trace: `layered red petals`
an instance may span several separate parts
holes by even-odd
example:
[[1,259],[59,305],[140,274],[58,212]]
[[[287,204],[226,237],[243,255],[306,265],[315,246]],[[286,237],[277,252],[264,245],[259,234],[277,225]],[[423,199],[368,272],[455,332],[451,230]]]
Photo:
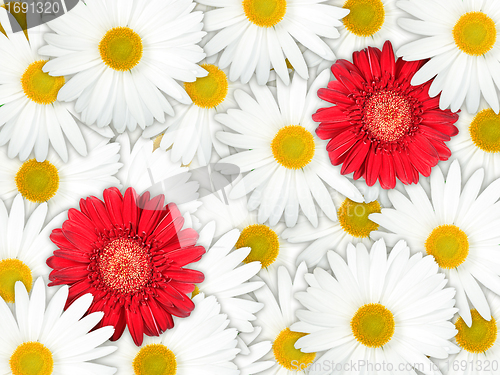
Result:
[[123,196],[117,188],[109,188],[103,192],[104,201],[91,197],[80,200],[80,210],[71,209],[68,213],[68,220],[51,234],[51,239],[59,247],[46,262],[53,269],[49,277],[52,285],[69,284],[69,296],[66,308],[81,295],[90,293],[95,297],[87,313],[104,310],[104,317],[96,328],[112,324],[116,328],[111,340],[118,340],[127,326],[136,345],[142,345],[143,335],[157,336],[174,325],[172,316],[188,317],[195,306],[187,294],[194,290],[195,284],[204,281],[204,275],[199,271],[182,268],[190,263],[198,261],[205,252],[204,248],[196,245],[198,233],[191,229],[181,230],[184,221],[175,204],[164,205],[164,196],[151,197],[148,192],[140,196],[130,187]]
[[397,179],[406,184],[417,183],[420,175],[429,176],[432,167],[442,160],[447,160],[451,154],[445,143],[459,132],[454,124],[458,119],[458,115],[448,110],[439,110],[439,96],[430,99],[428,92],[431,81],[418,86],[410,86],[411,78],[425,62],[424,60],[408,62],[401,59],[395,59],[391,43],[387,41],[381,51],[371,47],[353,54],[353,63],[346,60],[337,60],[331,69],[337,80],[329,83],[327,88],[318,89],[318,97],[336,106],[319,109],[312,117],[314,121],[321,122],[315,132],[322,139],[329,140],[327,148],[332,165],[342,165],[341,174],[353,174],[354,180],[363,177],[370,187],[378,181],[384,189],[394,189]]

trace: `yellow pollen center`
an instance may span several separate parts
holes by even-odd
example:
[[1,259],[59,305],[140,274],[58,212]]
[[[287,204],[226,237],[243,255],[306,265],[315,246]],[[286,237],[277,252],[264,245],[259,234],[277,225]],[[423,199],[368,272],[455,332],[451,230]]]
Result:
[[57,168],[47,160],[43,162],[37,162],[36,159],[30,159],[23,163],[15,176],[15,180],[17,188],[24,198],[35,203],[41,203],[49,200],[57,193],[59,186],[59,174]]
[[28,292],[31,290],[32,282],[32,276],[30,268],[23,262],[17,259],[5,259],[0,261],[0,296],[7,302],[15,302],[15,283],[18,281],[22,281]]
[[103,282],[111,289],[124,293],[136,292],[140,290],[147,284],[151,277],[152,269],[150,257],[146,250],[132,239],[119,238],[111,241],[104,248],[97,261],[97,265],[100,271]]
[[238,249],[244,247],[250,247],[251,250],[247,257],[242,262],[249,263],[255,261],[260,261],[263,268],[267,267],[275,261],[279,252],[279,242],[278,235],[271,229],[267,226],[262,224],[254,224],[243,229],[235,246]]
[[369,303],[359,308],[351,321],[351,328],[354,336],[360,343],[368,347],[381,347],[390,341],[395,331],[395,324],[392,312],[380,304]]
[[245,14],[249,21],[260,27],[271,27],[279,23],[283,18],[286,12],[287,3],[286,0],[243,0],[243,6]]
[[495,153],[500,151],[500,115],[495,114],[492,109],[484,109],[477,114],[472,121],[469,127],[469,131],[472,141],[477,147],[485,152]]
[[117,71],[126,71],[131,69],[139,63],[143,54],[143,46],[141,37],[131,29],[127,27],[116,27],[107,31],[99,44],[99,52],[104,63],[109,67]]
[[496,41],[497,32],[495,22],[487,15],[481,12],[469,12],[462,15],[454,26],[452,31],[455,43],[460,50],[469,55],[476,56],[483,55],[492,49]]
[[198,286],[196,284],[195,287],[192,293],[191,298],[193,298],[200,293],[200,290]]
[[21,77],[21,82],[23,90],[27,98],[38,104],[46,105],[55,102],[59,91],[65,83],[65,78],[62,76],[53,77],[47,73],[43,72],[42,68],[48,60],[38,60],[29,65]]
[[342,20],[347,30],[357,36],[363,37],[367,37],[371,36],[380,30],[385,20],[385,12],[383,4],[381,0],[347,0],[342,7],[350,10],[349,14],[345,17]]
[[475,310],[471,310],[472,319],[472,323],[471,327],[468,327],[461,317],[456,321],[455,326],[458,332],[455,338],[458,345],[465,350],[472,353],[484,353],[493,346],[496,341],[498,330],[496,322],[493,316],[490,321],[488,321],[481,317],[479,313]]
[[315,144],[313,135],[301,125],[289,125],[288,126],[282,127],[274,137],[271,143],[271,147],[274,158],[279,164],[289,169],[299,169],[304,167],[311,162],[315,152]]
[[175,375],[177,371],[177,362],[174,353],[164,345],[160,344],[152,344],[142,347],[133,360],[134,375]]
[[449,269],[457,267],[464,262],[468,255],[469,251],[469,244],[467,235],[459,228],[454,225],[441,225],[433,229],[433,230],[425,242],[426,254],[433,255],[436,261],[441,268]]
[[346,198],[342,204],[338,211],[338,219],[343,230],[354,237],[361,238],[368,238],[371,232],[378,229],[379,225],[368,219],[368,216],[373,213],[381,213],[381,207],[377,200],[369,203],[358,203]]
[[153,143],[153,152],[160,147],[161,142],[164,135],[164,133],[161,134],[154,138]]
[[303,370],[309,366],[314,360],[316,356],[316,353],[304,353],[294,347],[296,340],[308,334],[297,332],[293,332],[288,328],[284,328],[278,335],[274,341],[272,346],[275,359],[281,366],[289,370],[296,370],[298,369]]
[[386,142],[391,142],[399,140],[406,134],[413,123],[413,114],[412,107],[408,101],[402,96],[392,91],[381,91],[372,95],[366,102],[364,109],[364,123],[370,134],[377,139]]
[[225,73],[215,65],[207,64],[202,64],[201,67],[208,71],[208,76],[197,78],[195,82],[188,82],[184,83],[184,87],[194,104],[202,108],[213,108],[222,103],[226,97],[228,90],[228,81]]
[[53,371],[53,359],[51,351],[41,343],[37,342],[33,342],[29,341],[19,345],[11,356],[9,362],[11,371],[13,375],[50,375]]

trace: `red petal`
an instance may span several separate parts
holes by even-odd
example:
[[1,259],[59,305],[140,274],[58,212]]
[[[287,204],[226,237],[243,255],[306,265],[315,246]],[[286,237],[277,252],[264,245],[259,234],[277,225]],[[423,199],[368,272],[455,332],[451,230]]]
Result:
[[165,257],[164,252],[159,252],[159,254],[154,256],[153,259],[154,262],[167,260],[173,262],[178,266],[181,267],[191,263],[196,262],[200,260],[202,255],[206,252],[204,247],[200,246],[197,246],[186,249],[184,248],[175,250],[168,252],[168,257]]
[[48,266],[54,269],[60,269],[68,267],[72,267],[81,266],[81,263],[75,262],[75,261],[62,258],[56,256],[52,256],[48,258],[46,262]]
[[144,328],[144,323],[141,315],[139,309],[135,309],[134,313],[130,308],[125,308],[125,317],[127,326],[134,342],[138,346],[142,345],[143,340]]
[[56,250],[53,252],[54,256],[70,260],[81,263],[89,263],[90,261],[90,255],[89,253],[81,252],[74,250]]
[[348,121],[350,120],[349,114],[345,114],[341,107],[334,106],[325,109],[321,111],[318,111],[314,114],[312,116],[313,121],[318,122],[332,123]]
[[160,332],[164,332],[165,330],[170,329],[174,326],[172,315],[164,310],[156,301],[155,299],[150,299],[148,302],[149,307],[154,317],[159,328]]
[[372,145],[372,149],[367,157],[367,166],[365,175],[365,179],[368,186],[373,186],[377,180],[380,170],[382,163],[382,154],[381,156],[382,151],[380,150],[377,151],[375,145]]
[[123,205],[123,197],[120,191],[116,187],[112,187],[104,190],[103,195],[104,201],[111,220],[114,225],[122,225],[123,223],[122,211]]
[[366,141],[361,141],[361,140],[356,143],[356,146],[351,149],[344,162],[342,166],[341,172],[343,175],[358,171],[363,165],[365,161],[372,142]]
[[156,323],[155,318],[147,302],[139,304],[139,308],[144,322],[145,327],[148,329],[153,336],[157,336],[161,333],[159,328]]
[[137,227],[138,212],[138,208],[136,203],[138,200],[138,196],[134,189],[130,187],[126,191],[124,196],[123,209],[123,221],[126,227],[130,225],[131,230],[135,231]]
[[380,62],[376,50],[379,50],[371,47],[367,47],[367,53],[370,66],[370,70],[373,77],[376,78],[380,79],[381,77],[381,71]]
[[371,82],[373,81],[373,77],[371,72],[367,54],[366,51],[359,51],[353,53],[353,61],[354,63],[358,68],[361,73],[365,78],[366,82]]
[[326,88],[322,88],[318,90],[318,97],[331,103],[335,104],[339,103],[347,105],[353,105],[355,102],[352,98],[345,95],[344,93],[337,90],[330,89]]
[[405,165],[403,159],[408,159],[401,154],[401,153],[397,151],[393,151],[391,154],[393,158],[395,170],[396,175],[399,180],[405,184],[411,184],[413,178],[411,170],[411,166],[408,161]]
[[381,66],[382,71],[382,75],[385,73],[389,75],[390,77],[394,77],[396,68],[394,52],[390,41],[386,41],[384,44],[382,51],[380,64]]
[[185,282],[190,283],[199,283],[203,282],[205,278],[202,272],[196,270],[184,269],[177,270],[173,269],[167,269],[164,271],[162,270],[163,275],[167,278],[172,278],[173,280]]
[[379,177],[379,181],[382,188],[387,189],[393,189],[396,183],[395,176],[393,161],[392,157],[385,151],[382,154],[382,167],[380,171]]
[[[89,272],[86,265],[84,266],[70,267],[52,271],[54,272],[50,272],[57,278],[69,284],[77,281],[88,276]],[[52,256],[46,261],[52,260]]]
[[148,236],[153,230],[157,226],[159,219],[160,215],[164,209],[164,195],[160,195],[155,197],[145,204],[141,213],[141,217],[139,222],[138,233]]

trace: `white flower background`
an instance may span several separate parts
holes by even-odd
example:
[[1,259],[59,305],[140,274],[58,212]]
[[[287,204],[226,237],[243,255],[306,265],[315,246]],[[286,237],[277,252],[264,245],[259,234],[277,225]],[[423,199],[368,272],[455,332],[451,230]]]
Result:
[[[51,20],[48,9],[61,2],[0,1],[0,330],[0,375],[101,374],[162,375],[408,374],[493,375],[500,371],[500,0],[81,0],[67,13]],[[173,216],[173,224],[164,229],[179,235],[179,250],[162,252],[142,234]],[[182,267],[162,281],[154,268],[163,258]],[[146,218],[133,217],[125,191],[130,187],[142,196],[136,204]],[[154,279],[161,296],[143,286],[142,276]],[[97,276],[112,292],[113,298],[95,286]],[[198,270],[205,274],[202,282],[188,281]],[[114,317],[114,303],[124,307],[124,316]],[[128,235],[129,246],[111,239]],[[152,206],[161,194],[165,200],[161,207]],[[161,216],[166,204],[171,216]],[[112,210],[123,205],[123,215]]]

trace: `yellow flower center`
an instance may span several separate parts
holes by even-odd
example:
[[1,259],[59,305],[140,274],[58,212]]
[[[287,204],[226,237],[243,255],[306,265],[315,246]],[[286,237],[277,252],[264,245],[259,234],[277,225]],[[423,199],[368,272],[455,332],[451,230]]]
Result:
[[469,251],[469,244],[467,235],[455,225],[440,225],[433,230],[425,242],[426,254],[433,255],[436,261],[441,268],[449,269],[457,267],[464,262],[468,255]]
[[385,12],[383,4],[381,0],[347,0],[342,7],[350,10],[349,14],[345,17],[342,20],[347,30],[357,36],[364,37],[369,37],[379,31],[383,24],[385,19]]
[[243,6],[245,14],[249,21],[260,27],[271,27],[279,23],[283,18],[286,12],[287,5],[286,0],[243,0]]
[[196,284],[195,287],[192,293],[191,298],[193,298],[200,293],[200,290],[198,286]]
[[197,78],[195,82],[186,82],[184,85],[186,91],[195,105],[202,108],[212,108],[222,103],[226,97],[228,90],[228,81],[225,73],[215,65],[209,64],[202,64],[201,67],[208,71],[208,76]]
[[351,321],[351,328],[354,336],[360,343],[368,347],[381,347],[390,341],[395,331],[395,324],[392,312],[380,304],[369,303],[359,308]]
[[15,178],[17,188],[24,198],[36,203],[39,203],[47,201],[55,195],[59,187],[59,174],[57,168],[47,160],[43,162],[37,162],[36,159],[31,159],[23,163],[23,164],[18,171]]
[[153,143],[153,153],[156,149],[160,148],[161,141],[164,135],[164,133],[162,133],[154,138]]
[[142,347],[133,360],[134,375],[175,375],[177,371],[177,363],[176,358],[173,352],[165,346],[161,344],[152,344]]
[[496,41],[497,32],[495,22],[487,15],[481,12],[469,12],[462,15],[454,26],[452,31],[455,43],[460,50],[469,55],[476,56],[482,55],[491,50]]
[[299,169],[304,167],[311,162],[315,152],[315,144],[313,134],[300,125],[289,125],[281,128],[272,140],[271,147],[275,160],[284,167],[290,169]]
[[492,109],[484,109],[477,114],[472,121],[469,127],[469,133],[474,144],[480,149],[486,152],[496,153],[500,151],[500,115],[495,114]]
[[15,284],[17,281],[21,281],[29,292],[31,290],[32,282],[32,276],[30,268],[23,262],[17,259],[5,259],[0,262],[0,296],[7,302],[15,302]]
[[289,370],[296,370],[298,369],[303,370],[309,366],[314,360],[316,356],[316,353],[304,353],[294,347],[296,340],[308,334],[297,332],[293,332],[288,328],[284,328],[278,335],[274,341],[272,346],[275,359],[281,366]]
[[249,263],[255,261],[260,261],[263,268],[267,267],[275,261],[279,252],[279,244],[278,235],[271,229],[267,226],[262,224],[254,224],[243,229],[235,246],[238,249],[244,247],[250,247],[251,250],[247,257],[242,262]]
[[381,213],[381,207],[377,200],[369,203],[358,203],[346,198],[342,204],[338,211],[338,219],[340,224],[344,231],[357,238],[368,238],[371,232],[378,229],[379,225],[368,219],[368,216],[373,213]]
[[472,323],[471,327],[468,327],[461,317],[456,321],[455,326],[458,332],[455,338],[458,345],[465,350],[472,353],[484,353],[493,346],[496,341],[498,329],[494,318],[492,317],[490,321],[488,321],[481,317],[479,313],[475,310],[471,310],[472,319]]
[[27,98],[38,104],[46,105],[55,102],[59,91],[65,83],[65,78],[62,76],[54,77],[42,71],[43,67],[48,60],[39,60],[30,64],[23,74],[21,80],[23,90]]
[[99,44],[99,52],[104,63],[109,67],[117,71],[126,71],[131,69],[139,63],[143,54],[143,46],[141,37],[131,29],[127,27],[116,27],[107,31]]
[[53,359],[51,351],[41,343],[37,342],[33,342],[29,341],[19,345],[11,356],[9,362],[12,374],[15,375],[50,375],[53,371]]

